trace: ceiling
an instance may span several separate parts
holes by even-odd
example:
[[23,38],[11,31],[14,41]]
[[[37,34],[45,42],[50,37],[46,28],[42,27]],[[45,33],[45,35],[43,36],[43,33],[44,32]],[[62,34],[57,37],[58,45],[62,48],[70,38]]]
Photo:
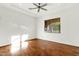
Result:
[[40,11],[38,14],[37,9],[31,10],[27,9],[30,8],[36,7],[31,3],[4,3],[0,5],[2,5],[6,6],[6,7],[14,9],[29,15],[36,17],[47,14],[54,13],[60,10],[63,10],[64,9],[72,6],[76,4],[74,3],[47,3],[47,6],[43,7],[47,9],[47,11],[41,10]]

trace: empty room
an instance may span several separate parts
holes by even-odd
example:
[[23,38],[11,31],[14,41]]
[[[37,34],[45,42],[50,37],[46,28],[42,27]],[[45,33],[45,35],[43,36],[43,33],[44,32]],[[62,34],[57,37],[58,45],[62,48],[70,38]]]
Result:
[[79,56],[79,25],[78,27],[79,23],[79,3],[0,3],[0,56]]

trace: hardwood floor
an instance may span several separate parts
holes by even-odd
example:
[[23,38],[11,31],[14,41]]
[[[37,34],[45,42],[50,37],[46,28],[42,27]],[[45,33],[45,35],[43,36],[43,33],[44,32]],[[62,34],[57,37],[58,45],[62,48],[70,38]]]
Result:
[[29,44],[28,45],[27,44],[25,48],[18,51],[14,53],[11,53],[11,46],[0,47],[0,55],[3,56],[79,56],[79,47],[72,46],[59,43],[49,41],[37,39],[33,39],[35,40],[30,40],[25,42]]

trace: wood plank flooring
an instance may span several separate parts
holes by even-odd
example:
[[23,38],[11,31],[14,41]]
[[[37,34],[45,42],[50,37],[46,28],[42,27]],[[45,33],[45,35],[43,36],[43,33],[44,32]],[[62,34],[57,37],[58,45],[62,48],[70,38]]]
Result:
[[49,41],[37,39],[33,39],[35,40],[30,40],[25,42],[29,44],[27,45],[25,45],[27,46],[23,49],[16,51],[18,52],[12,53],[11,52],[11,45],[3,47],[0,47],[0,56],[79,56],[79,47],[72,46],[59,43]]

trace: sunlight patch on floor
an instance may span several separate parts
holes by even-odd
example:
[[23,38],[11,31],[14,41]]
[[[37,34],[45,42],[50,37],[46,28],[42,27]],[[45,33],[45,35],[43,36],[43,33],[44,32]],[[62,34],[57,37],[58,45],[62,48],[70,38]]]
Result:
[[[19,36],[21,35],[17,35],[11,36],[11,53],[14,53],[18,51],[27,47],[28,46],[28,42],[26,42],[24,41],[28,39],[28,35],[26,34],[22,34],[24,35]],[[21,39],[21,37],[22,37],[22,38]]]

